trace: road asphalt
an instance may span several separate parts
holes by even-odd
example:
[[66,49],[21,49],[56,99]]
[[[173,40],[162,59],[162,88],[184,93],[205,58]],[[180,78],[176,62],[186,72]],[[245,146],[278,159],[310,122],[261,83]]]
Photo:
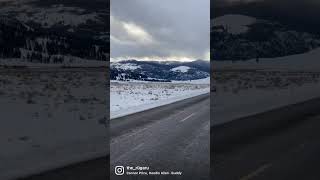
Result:
[[320,158],[319,154],[320,150],[320,99],[314,99],[305,102],[292,105],[256,115],[236,120],[219,126],[211,127],[211,165],[212,179],[223,180],[300,180],[305,179],[312,180],[316,180],[320,179],[320,174],[319,170],[320,164]]
[[[116,180],[121,179],[195,179],[199,180],[204,179],[210,179],[210,125],[210,98],[209,94],[199,96],[168,105],[121,118],[111,120],[110,129],[111,138],[110,149],[110,157],[111,162],[110,166],[111,178]],[[127,168],[124,175],[120,176],[115,175],[114,170],[115,166],[134,167],[146,167],[150,169],[145,172],[181,172],[181,175],[127,175]]]

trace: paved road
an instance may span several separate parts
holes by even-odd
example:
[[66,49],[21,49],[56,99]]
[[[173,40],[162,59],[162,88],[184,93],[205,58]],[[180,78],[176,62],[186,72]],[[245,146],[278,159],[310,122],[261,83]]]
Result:
[[[110,126],[111,141],[110,146],[110,152],[111,162],[110,167],[112,179],[170,179],[209,179],[210,169],[210,138],[210,115],[210,102],[209,93],[165,106],[140,113],[112,120]],[[129,175],[117,176],[113,173],[115,166],[150,167],[149,171],[167,171],[182,172],[182,176],[174,175],[139,175]]]
[[71,165],[57,169],[42,173],[38,175],[34,175],[26,178],[22,178],[19,180],[105,180],[109,179],[109,156],[107,157],[98,158],[96,159]]
[[319,169],[320,165],[320,115],[320,99],[316,99],[307,102],[286,107],[254,116],[242,119],[211,128],[211,169],[213,173],[213,179],[222,180],[298,180],[304,179],[313,180],[320,180],[320,173]]

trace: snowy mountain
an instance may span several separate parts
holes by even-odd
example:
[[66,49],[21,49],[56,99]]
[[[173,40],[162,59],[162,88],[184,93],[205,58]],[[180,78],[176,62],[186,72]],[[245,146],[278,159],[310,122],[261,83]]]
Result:
[[111,70],[110,76],[111,80],[126,80],[130,79],[148,81],[171,81],[175,80],[182,81],[199,79],[203,79],[209,77],[210,71],[210,65],[209,61],[200,60],[189,62],[167,61],[164,62],[150,61],[124,60],[126,61],[115,62],[111,62],[110,68]]
[[272,58],[304,53],[308,52],[319,47],[320,47],[320,38],[319,34],[314,34],[291,29],[284,24],[273,21],[260,19],[248,16],[232,14],[217,17],[211,21],[211,53],[214,60],[241,60],[256,59],[258,62],[260,58]]
[[63,1],[57,0],[23,0],[21,1],[0,1],[0,61],[7,61],[16,60],[24,62],[43,63],[77,63],[89,60],[106,61],[109,59],[109,20],[108,1],[95,0],[88,2],[81,0],[67,0]]

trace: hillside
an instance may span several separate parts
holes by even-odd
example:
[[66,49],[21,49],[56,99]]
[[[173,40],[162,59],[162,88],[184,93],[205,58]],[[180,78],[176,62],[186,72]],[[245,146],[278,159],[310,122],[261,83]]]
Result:
[[209,61],[200,60],[189,62],[167,61],[160,62],[156,61],[146,61],[128,60],[117,62],[111,62],[110,69],[111,67],[111,72],[110,76],[111,80],[126,80],[133,79],[131,80],[154,81],[162,81],[166,82],[174,80],[186,81],[187,80],[203,79],[209,77],[210,71],[210,65]]
[[314,34],[289,28],[286,24],[282,24],[275,21],[266,20],[248,16],[233,14],[226,15],[220,16],[212,20],[211,31],[211,52],[213,60],[241,60],[256,59],[257,62],[261,58],[270,58],[286,56],[297,54],[305,53],[317,48],[320,47],[320,37],[318,34]]
[[57,1],[49,0],[43,1],[37,0],[35,1],[26,0],[22,1],[12,1],[0,3],[0,61],[5,61],[18,60],[26,63],[30,62],[35,63],[77,63],[88,60],[107,61],[109,58],[109,20],[108,3],[105,1],[90,2],[69,0],[65,1]]

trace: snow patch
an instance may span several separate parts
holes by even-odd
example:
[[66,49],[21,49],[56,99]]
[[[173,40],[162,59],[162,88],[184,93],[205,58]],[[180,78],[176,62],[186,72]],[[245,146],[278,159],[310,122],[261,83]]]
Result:
[[140,66],[133,63],[113,63],[112,62],[111,67],[118,69],[127,70],[131,70],[131,71],[141,68]]
[[190,68],[191,67],[185,66],[177,66],[179,67],[172,68],[171,71],[177,72],[178,71],[184,73],[188,72]]
[[229,14],[231,15],[226,15],[218,17],[214,19],[213,20],[213,25],[216,26],[221,26],[225,27],[228,31],[229,33],[234,34],[240,34],[244,33],[248,31],[248,26],[256,22],[257,20],[257,19],[252,17],[241,15]]
[[85,24],[89,21],[93,21],[98,23],[102,23],[100,20],[100,14],[94,13],[87,13],[85,9],[80,8],[76,7],[68,7],[61,4],[52,5],[51,7],[47,8],[38,7],[32,6],[25,4],[17,4],[19,5],[7,6],[4,8],[0,8],[0,13],[6,15],[10,15],[13,13],[17,14],[16,18],[22,22],[26,23],[33,22],[40,24],[45,28],[50,28],[56,25],[62,25],[66,26],[77,27],[80,25]]

